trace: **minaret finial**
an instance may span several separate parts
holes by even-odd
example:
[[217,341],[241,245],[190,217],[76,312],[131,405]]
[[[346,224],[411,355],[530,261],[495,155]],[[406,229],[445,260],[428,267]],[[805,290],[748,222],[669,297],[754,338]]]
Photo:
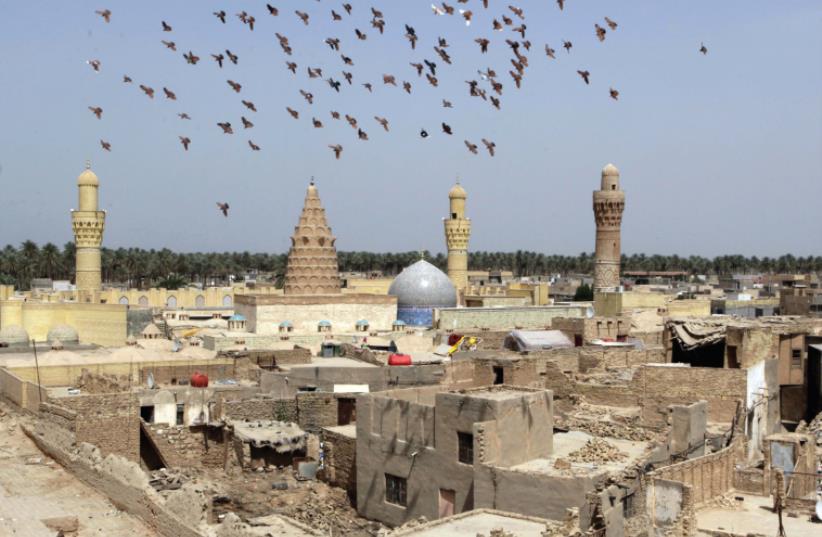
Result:
[[456,176],[456,184],[460,184],[460,175],[459,172]]
[[314,185],[315,183],[315,179],[313,175],[312,175],[310,179],[310,185]]
[[85,167],[87,170],[90,169],[91,165],[90,161],[88,158],[85,162]]

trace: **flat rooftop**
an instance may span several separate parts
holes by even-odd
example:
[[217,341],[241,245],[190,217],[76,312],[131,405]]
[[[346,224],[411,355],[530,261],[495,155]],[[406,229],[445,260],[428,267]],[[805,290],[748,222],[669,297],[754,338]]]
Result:
[[379,367],[379,366],[348,358],[340,357],[327,358],[313,357],[310,364],[303,364],[283,365],[282,368],[290,370],[323,367],[341,367],[364,368],[370,368]]
[[[568,432],[558,432],[553,434],[553,445],[554,451],[550,457],[536,459],[511,467],[513,470],[560,476],[582,476],[606,472],[608,473],[619,472],[639,462],[651,442],[631,441],[606,437],[597,437],[582,431],[570,431]],[[602,460],[598,462],[571,462],[568,457],[573,453],[585,447],[588,441],[595,438],[606,441],[627,456],[623,459],[618,461]],[[570,470],[556,468],[554,463],[560,458],[564,459],[570,463]]]
[[[216,352],[200,347],[185,346],[178,352],[172,352],[173,342],[168,340],[140,340],[137,346],[127,346],[116,348],[110,348],[50,350],[44,353],[38,352],[38,361],[40,367],[69,365],[74,366],[81,365],[156,362],[166,362],[216,359]],[[24,352],[0,354],[0,367],[12,368],[25,367],[33,367],[35,363],[34,356],[30,350]],[[226,359],[220,358],[222,363]]]
[[[716,535],[720,533],[732,535],[777,535],[778,529],[778,516],[773,510],[773,501],[772,497],[766,497],[737,493],[733,495],[744,499],[737,503],[737,509],[716,507],[696,510],[697,535]],[[802,536],[819,535],[819,525],[809,521],[809,516],[801,515],[793,517],[784,512],[782,519],[787,536]]]
[[474,536],[480,534],[489,535],[492,529],[502,529],[519,537],[539,537],[551,521],[501,512],[480,509],[431,522],[418,527],[400,531],[390,534],[393,537],[455,537]]
[[357,435],[356,432],[356,422],[351,424],[338,426],[326,427],[322,428],[324,429],[337,434],[350,438],[355,439]]
[[[524,389],[519,387],[507,386],[496,386],[466,391],[463,395],[473,398],[492,400],[496,401],[516,399],[529,395],[542,392],[545,390],[537,389]],[[461,393],[459,392],[450,392],[453,393]]]

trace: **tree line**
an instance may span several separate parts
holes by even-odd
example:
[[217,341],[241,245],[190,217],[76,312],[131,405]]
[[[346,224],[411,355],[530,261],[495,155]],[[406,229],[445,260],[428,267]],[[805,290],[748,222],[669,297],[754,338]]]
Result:
[[[228,284],[232,278],[242,279],[246,273],[260,273],[280,283],[287,264],[287,254],[238,252],[179,253],[169,249],[101,248],[102,274],[104,282],[132,287],[162,286],[172,288],[194,283],[209,285]],[[690,274],[771,273],[797,273],[822,272],[822,256],[797,257],[788,254],[777,257],[748,257],[740,255],[728,255],[711,258],[692,256],[631,254],[622,256],[622,271],[684,271]],[[25,241],[18,247],[8,245],[0,251],[0,284],[14,284],[19,289],[29,289],[33,278],[49,278],[55,280],[74,280],[75,250],[74,242],[66,243],[62,248],[50,243],[41,246],[32,241]],[[514,252],[495,252],[481,251],[469,252],[469,270],[511,270],[517,277],[554,274],[589,274],[593,272],[594,254],[583,252],[576,256],[554,255],[521,250]],[[446,267],[447,257],[444,253],[416,252],[392,252],[384,253],[353,251],[338,253],[340,272],[380,273],[391,277],[423,257],[443,271]]]

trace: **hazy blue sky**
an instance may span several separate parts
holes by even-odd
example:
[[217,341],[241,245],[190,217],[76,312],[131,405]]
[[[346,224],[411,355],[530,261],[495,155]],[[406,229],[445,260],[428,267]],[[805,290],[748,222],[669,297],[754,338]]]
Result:
[[[511,32],[491,33],[491,20],[505,12],[510,1],[491,0],[488,12],[473,0],[474,22],[468,29],[460,17],[434,17],[427,0],[352,1],[354,14],[332,23],[329,10],[342,11],[340,1],[275,0],[281,16],[269,17],[264,2],[79,1],[1,0],[0,5],[0,167],[0,243],[71,241],[69,210],[76,205],[75,181],[88,157],[101,180],[102,207],[108,211],[105,245],[200,251],[222,250],[286,251],[310,175],[316,177],[340,250],[445,250],[441,218],[447,214],[447,192],[458,174],[469,195],[467,212],[474,222],[471,249],[573,254],[594,249],[594,225],[590,199],[603,165],[612,161],[620,170],[628,200],[622,228],[625,253],[819,255],[822,249],[822,3],[817,0],[779,2],[754,0],[672,2],[567,0],[563,13],[552,0],[521,0],[532,48],[522,90],[517,91],[507,73]],[[339,81],[343,63],[322,41],[330,35],[342,38],[342,50],[354,60],[354,83],[337,94],[321,79],[308,80],[305,66],[319,67]],[[477,78],[477,68],[494,67],[505,85],[501,112],[469,94],[465,80]],[[440,88],[431,88],[408,64],[425,58],[437,60]],[[330,119],[331,108],[357,117],[372,140],[361,143],[347,123]],[[289,73],[274,34],[278,31],[290,38],[299,77]],[[464,138],[479,144],[482,136],[497,142],[497,157],[469,154]],[[240,64],[219,70],[208,54],[228,48],[240,55]],[[438,36],[447,37],[455,65],[445,66],[432,49]],[[413,83],[413,95],[380,83],[383,72]],[[593,28],[607,15],[620,27],[598,43]],[[383,37],[369,25],[372,4],[383,10],[387,24]],[[421,40],[413,52],[404,37],[404,22],[414,26]],[[253,33],[233,15],[243,8],[258,19]],[[489,54],[482,56],[473,40],[480,35],[494,39]],[[231,203],[231,217],[225,220],[214,205],[219,199]],[[190,49],[202,58],[197,66],[186,65],[181,53]],[[154,87],[158,94],[152,102],[138,89],[139,82]],[[104,6],[114,11],[111,25],[93,13]],[[229,12],[228,25],[220,24],[211,12],[221,8]],[[231,121],[235,135],[222,135],[216,121]],[[327,144],[343,144],[343,159],[335,161]],[[392,132],[384,133],[372,116],[388,117]],[[303,26],[293,9],[309,11],[312,24]],[[247,115],[257,126],[243,133],[239,115]],[[96,75],[84,61],[100,58],[103,71]],[[556,49],[557,60],[548,60],[542,50],[546,42]],[[254,100],[260,112],[248,113],[239,99]],[[105,109],[100,122],[86,109],[90,104]],[[177,92],[177,103],[162,97],[163,85]],[[591,71],[590,87],[581,82],[576,69]],[[440,134],[440,121],[453,125],[454,137]],[[178,135],[192,138],[191,151],[183,152]],[[310,107],[297,91],[312,91],[316,101]],[[225,82],[229,78],[244,84],[239,96]],[[167,51],[160,39],[175,40],[179,52]],[[286,105],[302,112],[298,122],[285,113]],[[607,97],[610,85],[621,91],[618,103]],[[113,143],[111,154],[100,150],[101,137]],[[563,38],[574,42],[570,55],[560,48]],[[366,41],[355,40],[355,26],[369,34]],[[311,128],[312,114],[323,121],[325,129]],[[246,144],[249,137],[263,148],[255,154]],[[161,19],[173,25],[173,33],[161,32]],[[454,110],[442,109],[441,98],[453,100]],[[181,110],[192,115],[192,122],[176,118]],[[697,52],[702,41],[710,49],[707,57]],[[121,83],[124,73],[135,79],[132,86]],[[418,134],[424,126],[432,135],[423,141]],[[373,95],[358,84],[373,82]]]

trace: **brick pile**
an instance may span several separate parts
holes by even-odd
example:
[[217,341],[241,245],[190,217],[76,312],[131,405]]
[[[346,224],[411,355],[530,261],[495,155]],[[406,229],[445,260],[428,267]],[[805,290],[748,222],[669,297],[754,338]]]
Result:
[[568,460],[572,462],[583,463],[599,463],[618,462],[626,459],[627,455],[612,444],[600,438],[592,438],[580,449],[569,454]]

